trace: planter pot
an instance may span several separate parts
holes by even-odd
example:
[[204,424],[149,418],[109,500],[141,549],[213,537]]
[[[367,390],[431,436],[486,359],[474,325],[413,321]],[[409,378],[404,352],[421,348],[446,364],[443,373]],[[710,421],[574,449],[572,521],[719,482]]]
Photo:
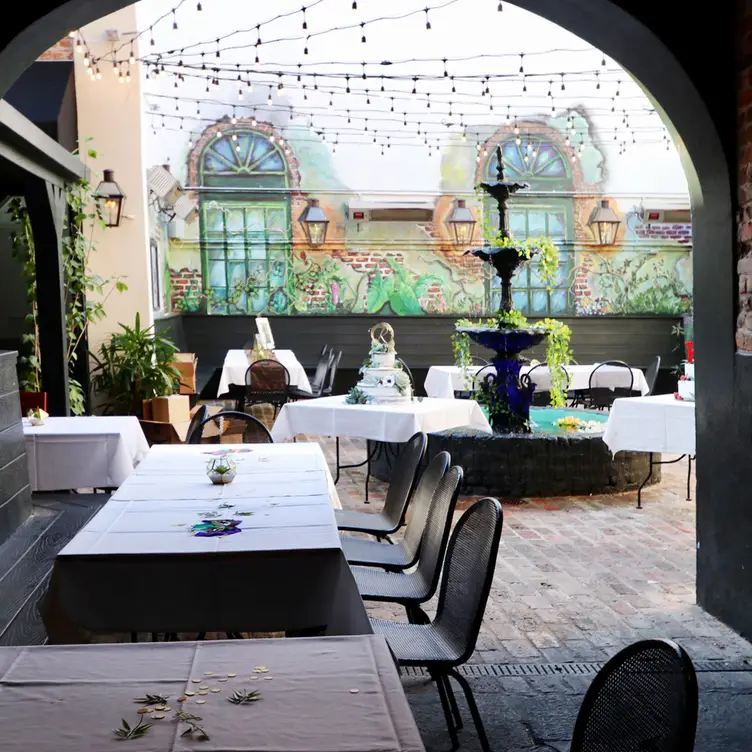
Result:
[[216,485],[224,485],[228,484],[232,482],[236,476],[236,471],[232,470],[226,473],[220,473],[213,471],[209,472],[208,476],[212,483]]
[[26,416],[30,410],[41,409],[47,411],[47,392],[35,392],[19,391],[22,415]]

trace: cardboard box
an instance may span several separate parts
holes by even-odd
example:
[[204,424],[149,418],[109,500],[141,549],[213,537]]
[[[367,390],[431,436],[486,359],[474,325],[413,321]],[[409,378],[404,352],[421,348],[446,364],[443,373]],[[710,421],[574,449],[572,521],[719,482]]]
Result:
[[196,393],[197,389],[196,381],[197,365],[197,356],[193,353],[175,353],[172,365],[180,372],[180,381],[179,394],[183,395]]
[[153,398],[150,402],[150,414],[147,414],[147,409],[144,410],[144,418],[158,422],[176,424],[185,423],[189,423],[191,418],[190,411],[190,401],[188,395],[170,395],[172,396],[159,397]]
[[[149,444],[181,444],[185,443],[191,420],[178,423],[165,422],[154,420],[150,401],[144,401],[145,416],[140,423]],[[204,428],[202,437],[207,438],[215,437],[220,434],[216,423],[209,423]],[[212,415],[221,411],[223,407],[215,405],[209,405],[207,415]],[[190,412],[191,419],[200,406],[196,405]]]

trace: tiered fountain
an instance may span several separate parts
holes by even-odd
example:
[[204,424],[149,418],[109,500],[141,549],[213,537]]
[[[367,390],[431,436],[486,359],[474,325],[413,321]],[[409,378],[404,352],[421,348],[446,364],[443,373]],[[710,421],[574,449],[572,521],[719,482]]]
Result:
[[[520,353],[541,343],[547,335],[539,329],[508,329],[501,324],[495,328],[457,328],[475,342],[496,352],[492,363],[496,372],[485,377],[482,388],[486,401],[490,403],[492,427],[496,433],[517,433],[529,431],[530,407],[535,387],[528,378],[520,376],[520,369],[525,361],[520,357]],[[465,254],[472,254],[491,264],[501,280],[501,300],[499,313],[510,312],[514,309],[511,286],[513,276],[521,264],[530,259],[523,251],[514,247],[485,247],[467,250]],[[496,200],[498,206],[500,238],[510,239],[506,205],[510,196],[519,191],[528,188],[528,184],[505,181],[501,148],[497,148],[497,181],[492,183],[481,183],[481,188]]]

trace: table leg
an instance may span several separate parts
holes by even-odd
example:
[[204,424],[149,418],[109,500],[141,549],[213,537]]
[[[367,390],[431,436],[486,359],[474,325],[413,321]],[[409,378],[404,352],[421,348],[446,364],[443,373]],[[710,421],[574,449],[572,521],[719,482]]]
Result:
[[340,450],[339,437],[336,437],[335,444],[336,442],[336,476],[334,482],[335,486],[337,484],[340,478]]
[[641,497],[641,493],[644,486],[648,483],[652,476],[653,470],[653,453],[651,452],[649,456],[649,470],[648,474],[644,480],[638,488],[637,497],[637,508],[642,510]]
[[688,455],[688,463],[687,486],[687,493],[686,500],[691,502],[691,482],[692,464],[696,457],[692,455]]
[[356,464],[346,465],[339,466],[339,438],[336,439],[337,455],[337,474],[335,484],[336,484],[340,476],[340,469],[350,469],[363,467],[364,465],[367,466],[367,471],[365,489],[365,503],[369,503],[368,498],[370,471],[371,462],[380,446],[380,442],[374,442],[374,449],[370,451],[369,440],[366,440],[366,452],[367,456],[364,461]]

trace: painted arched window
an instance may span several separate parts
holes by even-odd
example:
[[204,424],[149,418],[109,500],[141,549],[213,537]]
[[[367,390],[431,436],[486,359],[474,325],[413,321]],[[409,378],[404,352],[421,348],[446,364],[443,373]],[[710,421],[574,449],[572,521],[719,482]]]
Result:
[[201,238],[204,286],[209,302],[209,312],[233,314],[266,312],[287,313],[292,299],[291,246],[291,229],[288,164],[281,146],[268,134],[248,128],[239,127],[224,132],[207,143],[200,156],[199,169],[201,216]]
[[[559,274],[555,287],[549,292],[540,277],[537,264],[531,263],[522,266],[513,280],[513,296],[516,307],[527,315],[538,316],[562,314],[572,310],[570,273],[573,267],[574,245],[573,194],[574,184],[569,160],[543,135],[520,136],[519,144],[514,136],[501,143],[506,179],[524,182],[530,186],[528,190],[516,194],[509,202],[509,230],[516,239],[547,235],[557,243],[560,253]],[[486,180],[496,180],[497,157],[493,150],[486,161],[484,175]],[[495,202],[488,202],[485,207],[491,214],[493,226],[498,226],[498,213],[495,209]],[[500,292],[494,280],[491,294],[493,309],[498,308]]]

